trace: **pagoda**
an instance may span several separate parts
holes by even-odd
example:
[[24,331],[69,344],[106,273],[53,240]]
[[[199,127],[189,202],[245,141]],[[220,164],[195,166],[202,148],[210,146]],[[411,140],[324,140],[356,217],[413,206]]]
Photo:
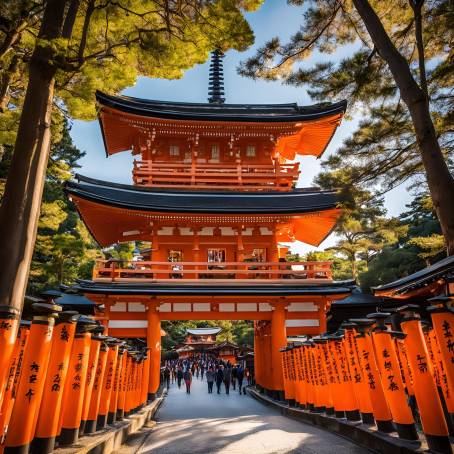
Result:
[[182,352],[190,352],[190,356],[205,353],[212,347],[216,344],[216,337],[223,329],[219,327],[208,327],[206,328],[190,328],[186,329],[186,336],[185,340],[182,345]]
[[301,170],[295,158],[302,155],[321,156],[340,123],[346,108],[346,101],[308,106],[289,104],[225,104],[222,70],[222,54],[216,51],[211,57],[209,103],[194,103],[158,101],[97,93],[99,120],[107,158],[116,153],[131,151],[135,157],[132,176],[133,185],[118,184],[80,176],[67,184],[66,191],[92,235],[103,249],[120,242],[140,241],[151,242],[151,247],[141,261],[98,260],[91,280],[78,282],[76,288],[97,304],[97,311],[112,336],[146,338],[150,351],[151,363],[149,392],[152,397],[159,384],[160,348],[160,320],[255,320],[255,361],[256,381],[265,388],[275,392],[283,390],[279,348],[286,346],[286,335],[317,334],[326,331],[325,313],[332,302],[350,294],[350,282],[333,282],[330,262],[285,262],[287,244],[297,240],[318,246],[332,230],[340,213],[336,191],[323,191],[317,188],[295,188]]

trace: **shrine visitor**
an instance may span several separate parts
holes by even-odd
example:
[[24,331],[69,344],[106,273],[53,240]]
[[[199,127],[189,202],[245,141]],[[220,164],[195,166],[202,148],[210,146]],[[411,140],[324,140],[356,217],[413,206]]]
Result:
[[189,394],[190,394],[190,390],[192,381],[192,374],[189,368],[184,372],[183,377],[185,382],[186,388],[186,393]]
[[183,377],[183,371],[181,367],[182,366],[179,366],[177,372],[177,384],[179,389],[181,388],[181,384]]
[[216,378],[217,394],[220,394],[221,385],[224,379],[223,365],[222,367],[222,365],[218,367],[216,374]]
[[206,373],[206,377],[208,386],[208,393],[212,393],[213,389],[213,385],[215,380],[215,373],[213,369],[214,368],[210,366]]
[[229,395],[230,383],[231,383],[232,375],[232,369],[230,365],[230,363],[224,370],[224,385],[226,390],[226,394]]
[[246,391],[245,389],[243,390],[243,389],[244,369],[243,369],[240,364],[237,369],[237,373],[238,387],[240,395],[241,395],[243,391],[246,395]]

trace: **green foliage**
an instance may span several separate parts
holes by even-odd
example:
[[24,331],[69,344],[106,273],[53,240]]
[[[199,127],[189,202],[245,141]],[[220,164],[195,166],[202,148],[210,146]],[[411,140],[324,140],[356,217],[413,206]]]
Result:
[[[95,91],[100,90],[109,93],[117,93],[134,84],[139,76],[173,79],[181,77],[186,70],[207,60],[210,51],[216,48],[244,50],[254,41],[253,33],[242,13],[257,9],[264,0],[191,0],[184,2],[163,2],[156,0],[126,0],[119,2],[107,2],[100,0],[85,0],[78,5],[73,25],[64,30],[61,37],[52,40],[36,39],[40,27],[45,4],[45,0],[2,0],[0,9],[0,143],[13,145],[27,81],[28,61],[36,45],[52,50],[53,63],[58,67],[55,88],[53,123],[61,130],[61,115],[88,120],[96,118]],[[68,14],[65,25],[71,25],[71,20]],[[68,4],[76,3],[67,0]]]
[[[60,141],[53,146],[48,166],[35,249],[30,273],[29,292],[34,293],[63,284],[68,284],[79,278],[90,278],[95,258],[101,255],[84,225],[80,220],[72,204],[63,193],[64,182],[71,177],[71,170],[77,167],[77,162],[84,154],[73,145],[67,124],[64,122]],[[4,162],[5,166],[5,171],[8,163]]]
[[419,194],[407,207],[407,211],[393,221],[401,223],[397,242],[386,246],[377,254],[369,264],[368,270],[360,274],[361,286],[365,289],[395,280],[417,271],[443,258],[446,254],[444,243],[439,224],[427,194]]

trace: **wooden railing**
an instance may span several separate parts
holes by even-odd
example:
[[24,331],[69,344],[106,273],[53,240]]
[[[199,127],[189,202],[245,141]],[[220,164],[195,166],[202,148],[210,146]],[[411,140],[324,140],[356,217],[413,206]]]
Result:
[[169,262],[98,260],[93,271],[93,279],[97,281],[121,282],[134,281],[163,281],[177,279],[181,281],[208,280],[226,281],[237,280],[285,280],[289,279],[306,281],[311,280],[332,280],[331,262],[203,262]]
[[190,188],[231,189],[239,186],[243,189],[256,190],[290,190],[299,176],[299,163],[269,165],[263,164],[193,164],[170,163],[147,161],[134,161],[133,178],[135,185],[164,188]]

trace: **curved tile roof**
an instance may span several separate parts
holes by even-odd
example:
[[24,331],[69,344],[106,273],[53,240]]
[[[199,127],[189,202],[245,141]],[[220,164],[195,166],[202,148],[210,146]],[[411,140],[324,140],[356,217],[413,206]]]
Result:
[[142,116],[158,118],[188,120],[223,121],[262,122],[279,122],[313,120],[327,116],[346,112],[347,100],[334,103],[325,103],[308,106],[299,106],[295,103],[281,104],[232,104],[198,103],[177,102],[150,100],[119,95],[113,96],[97,91],[96,96],[98,103],[104,106],[128,113]]
[[134,210],[161,212],[229,214],[251,213],[258,214],[293,214],[327,210],[335,208],[339,201],[338,196],[335,191],[322,191],[318,189],[298,189],[287,192],[247,192],[233,191],[227,192],[215,191],[211,192],[188,190],[159,190],[112,183],[88,178],[78,175],[79,183],[73,182],[68,182],[65,189],[68,194],[87,200],[105,205]]

